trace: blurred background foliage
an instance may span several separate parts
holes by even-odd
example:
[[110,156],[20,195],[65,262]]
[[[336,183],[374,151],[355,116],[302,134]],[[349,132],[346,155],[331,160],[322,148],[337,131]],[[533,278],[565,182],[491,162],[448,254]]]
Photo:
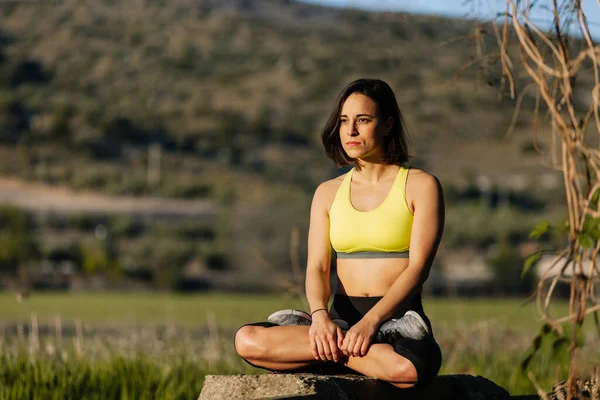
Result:
[[[297,269],[306,265],[306,239],[311,199],[317,185],[349,170],[336,167],[324,154],[319,134],[342,87],[360,77],[380,77],[393,87],[411,133],[414,156],[409,164],[435,174],[443,185],[447,209],[445,233],[426,289],[428,293],[483,295],[482,300],[425,296],[425,304],[444,355],[443,374],[463,373],[486,376],[515,394],[532,393],[537,389],[516,363],[526,354],[538,326],[533,307],[522,302],[536,280],[532,273],[520,277],[524,259],[543,245],[546,252],[563,246],[557,228],[535,241],[528,234],[541,220],[561,228],[566,218],[561,176],[540,163],[553,146],[540,134],[534,143],[531,119],[535,96],[524,95],[521,114],[514,119],[515,103],[499,85],[502,69],[495,60],[479,63],[472,21],[430,16],[326,8],[288,0],[135,0],[0,1],[0,205],[0,247],[0,289],[19,290],[16,302],[9,290],[0,293],[0,397],[185,398],[196,396],[207,373],[257,373],[234,353],[231,338],[241,323],[262,320],[276,308],[302,308],[306,306]],[[546,390],[566,375],[566,359],[545,342],[528,367]],[[578,368],[585,374],[598,357],[597,337],[590,334]],[[490,24],[483,24],[485,53],[497,47]],[[591,87],[594,77],[590,67],[578,76],[578,84]],[[517,86],[528,82],[523,71],[514,70]],[[591,100],[583,95],[575,100],[586,108]],[[27,297],[29,289],[49,291]],[[507,52],[518,58],[518,48],[510,47]],[[559,312],[568,304],[557,302]]]
[[[59,2],[0,3],[0,176],[5,179],[117,196],[175,198],[193,202],[206,199],[216,205],[212,218],[161,218],[72,211],[67,215],[46,211],[42,195],[37,206],[2,209],[2,271],[15,271],[18,264],[55,269],[66,261],[75,274],[96,275],[163,288],[240,288],[265,290],[264,273],[284,281],[290,277],[290,232],[295,226],[306,237],[311,196],[318,184],[343,172],[324,156],[319,134],[342,86],[359,77],[379,77],[392,85],[412,133],[413,165],[438,175],[444,187],[448,210],[445,236],[438,258],[440,264],[457,249],[470,248],[481,252],[495,270],[512,280],[530,248],[527,234],[541,218],[560,222],[563,199],[559,176],[540,165],[535,146],[545,149],[548,143],[532,143],[530,117],[534,97],[524,96],[522,112],[509,139],[504,136],[513,116],[514,102],[496,87],[501,67],[493,62],[470,68],[463,68],[476,57],[470,21],[440,17],[334,9],[280,0],[253,2],[200,0],[123,2],[66,0]],[[303,265],[307,254],[305,240],[296,249]],[[592,78],[584,73],[580,78],[582,85]],[[483,43],[491,46],[494,37],[486,37]],[[518,284],[526,291],[530,283]]]

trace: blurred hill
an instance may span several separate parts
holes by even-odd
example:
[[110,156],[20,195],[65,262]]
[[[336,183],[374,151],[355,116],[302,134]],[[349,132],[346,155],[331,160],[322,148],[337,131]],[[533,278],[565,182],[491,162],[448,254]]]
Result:
[[[523,109],[510,140],[504,137],[513,117],[514,103],[500,87],[500,69],[497,58],[479,64],[471,21],[396,13],[371,13],[346,9],[333,9],[286,0],[184,0],[170,1],[65,0],[53,2],[2,2],[0,11],[0,176],[124,196],[149,196],[202,199],[225,210],[219,224],[220,255],[236,270],[219,278],[227,282],[234,275],[250,285],[261,283],[255,271],[271,271],[285,280],[290,272],[290,231],[295,225],[306,234],[311,194],[320,182],[343,172],[324,156],[319,134],[341,88],[358,77],[379,77],[391,84],[411,130],[415,155],[412,164],[440,177],[446,192],[450,212],[445,242],[448,249],[471,246],[505,257],[501,249],[522,243],[535,220],[551,214],[562,204],[559,174],[541,166],[532,141],[531,118],[535,97],[524,96]],[[494,53],[496,44],[490,26],[484,26],[483,51]],[[547,151],[550,147],[542,134],[538,146]],[[305,257],[305,244],[301,240],[298,249],[302,261]],[[524,85],[523,74],[517,70],[517,84]],[[591,78],[583,75],[579,82],[584,86]],[[583,107],[591,100],[584,97],[578,99]],[[495,217],[499,226],[488,226]],[[508,50],[518,58],[515,47]]]

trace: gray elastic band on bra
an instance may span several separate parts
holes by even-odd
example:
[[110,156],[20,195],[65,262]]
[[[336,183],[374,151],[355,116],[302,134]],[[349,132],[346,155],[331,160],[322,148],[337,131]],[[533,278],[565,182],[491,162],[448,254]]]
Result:
[[337,258],[344,259],[355,258],[359,259],[376,258],[409,258],[409,251],[399,252],[391,252],[369,251],[363,251],[359,252],[347,253],[340,252],[336,252]]

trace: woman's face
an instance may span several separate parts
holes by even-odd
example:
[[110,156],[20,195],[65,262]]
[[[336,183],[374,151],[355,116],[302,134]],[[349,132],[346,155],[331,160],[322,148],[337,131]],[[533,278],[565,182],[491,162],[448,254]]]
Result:
[[341,143],[348,156],[353,159],[359,159],[367,161],[379,161],[383,155],[383,139],[389,124],[389,119],[387,125],[381,121],[377,104],[368,96],[357,93],[353,93],[347,98],[342,107],[340,118],[340,127],[339,131]]

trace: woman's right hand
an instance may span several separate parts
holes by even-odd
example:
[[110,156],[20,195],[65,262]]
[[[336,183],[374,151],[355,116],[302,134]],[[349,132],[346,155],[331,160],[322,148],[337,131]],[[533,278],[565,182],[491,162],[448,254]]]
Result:
[[339,362],[340,348],[344,338],[342,329],[333,322],[326,311],[324,310],[315,313],[312,317],[312,323],[309,330],[309,334],[312,352],[316,360]]

